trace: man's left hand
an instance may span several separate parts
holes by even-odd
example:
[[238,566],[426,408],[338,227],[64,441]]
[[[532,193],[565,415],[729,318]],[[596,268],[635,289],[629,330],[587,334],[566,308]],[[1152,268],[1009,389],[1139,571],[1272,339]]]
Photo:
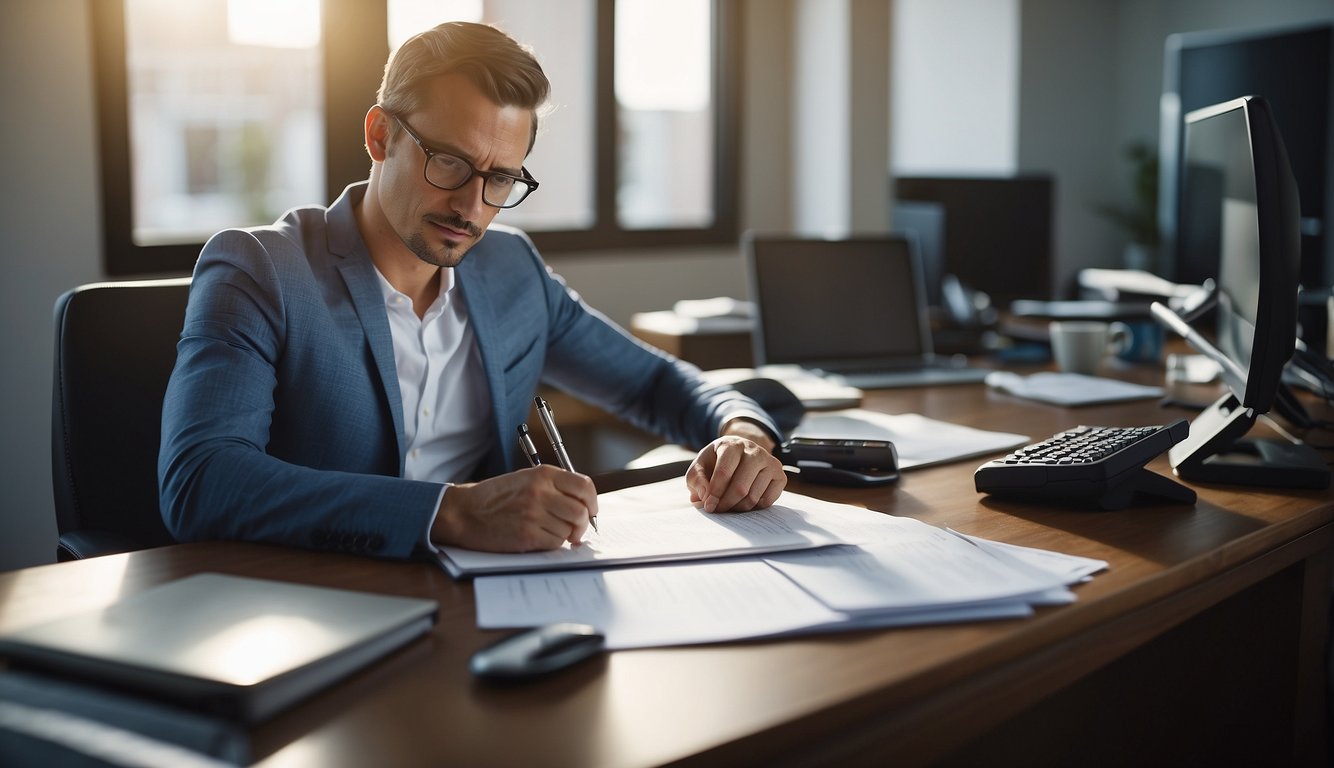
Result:
[[787,480],[780,461],[772,454],[772,442],[765,431],[751,423],[737,419],[727,424],[723,435],[702,449],[687,471],[686,480],[692,503],[702,503],[706,512],[743,512],[772,506],[785,487]]

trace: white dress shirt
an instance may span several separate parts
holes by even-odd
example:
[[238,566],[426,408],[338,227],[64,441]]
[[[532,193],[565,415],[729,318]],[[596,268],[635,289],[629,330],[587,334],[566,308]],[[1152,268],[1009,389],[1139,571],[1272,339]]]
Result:
[[391,331],[403,413],[406,448],[404,478],[446,483],[468,480],[491,447],[489,427],[492,406],[483,368],[463,296],[457,289],[453,268],[440,269],[440,293],[420,320],[409,297],[393,288],[378,271]]

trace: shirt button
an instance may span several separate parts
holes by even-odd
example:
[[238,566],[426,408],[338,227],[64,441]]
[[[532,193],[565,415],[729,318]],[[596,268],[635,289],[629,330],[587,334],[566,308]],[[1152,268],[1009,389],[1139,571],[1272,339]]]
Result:
[[425,407],[422,411],[422,415],[428,417],[430,416],[430,409]]

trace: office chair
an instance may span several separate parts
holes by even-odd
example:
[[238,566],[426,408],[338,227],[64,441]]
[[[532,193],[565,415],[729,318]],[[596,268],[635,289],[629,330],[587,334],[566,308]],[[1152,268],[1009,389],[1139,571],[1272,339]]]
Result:
[[74,288],[57,298],[54,311],[56,328],[52,420],[52,460],[54,499],[58,529],[57,560],[64,561],[175,543],[161,520],[156,468],[160,439],[161,412],[165,389],[176,358],[176,345],[183,323],[190,278],[91,284]]

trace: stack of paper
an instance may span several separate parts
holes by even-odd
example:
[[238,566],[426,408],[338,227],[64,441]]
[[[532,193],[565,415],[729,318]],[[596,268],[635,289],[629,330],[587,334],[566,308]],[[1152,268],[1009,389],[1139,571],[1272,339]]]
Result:
[[[479,627],[489,628],[523,627],[558,621],[571,621],[596,625],[606,636],[607,647],[615,649],[703,643],[811,632],[1028,616],[1035,606],[1073,601],[1069,586],[1106,567],[1105,562],[992,542],[933,527],[922,522],[786,493],[780,499],[788,521],[758,537],[763,542],[799,531],[811,540],[842,541],[842,545],[755,554],[728,559],[610,568],[563,570],[478,577],[475,583]],[[628,490],[647,508],[684,491],[682,479]],[[602,531],[639,522],[637,517],[624,517],[614,493],[600,497]],[[757,513],[707,516],[719,520],[746,520]],[[645,537],[658,528],[660,521],[646,523]],[[676,516],[690,516],[678,506]]]

